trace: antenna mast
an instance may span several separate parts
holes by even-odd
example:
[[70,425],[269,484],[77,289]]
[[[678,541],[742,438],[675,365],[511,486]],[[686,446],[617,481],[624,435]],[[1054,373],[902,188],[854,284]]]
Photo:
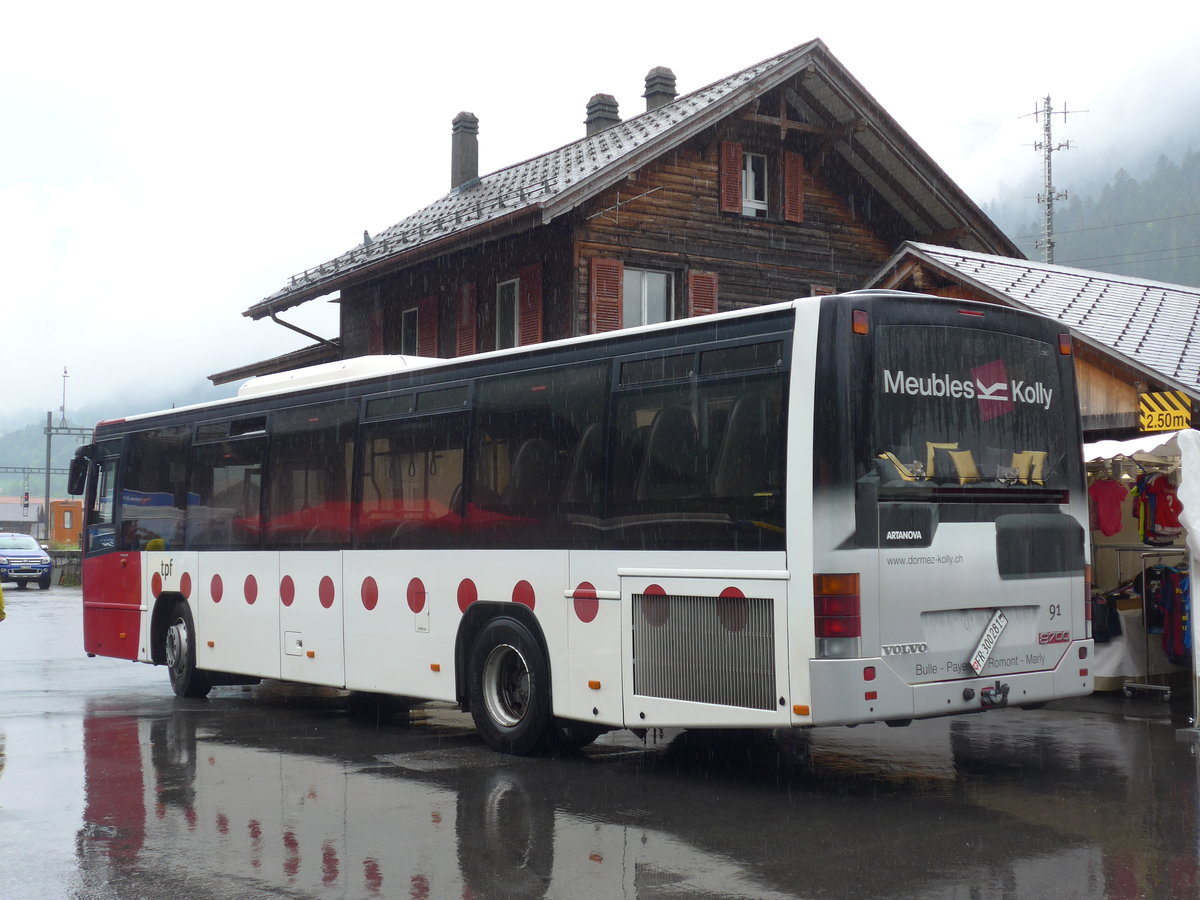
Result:
[[1067,191],[1057,192],[1053,186],[1052,169],[1052,155],[1054,151],[1070,149],[1072,143],[1068,141],[1055,145],[1052,139],[1051,117],[1056,114],[1063,116],[1064,123],[1068,114],[1065,103],[1061,111],[1053,111],[1050,94],[1044,98],[1040,109],[1036,107],[1032,114],[1036,120],[1041,119],[1043,128],[1043,140],[1034,143],[1034,150],[1043,152],[1043,191],[1036,199],[1043,207],[1043,237],[1036,245],[1043,253],[1045,262],[1053,264],[1055,247],[1053,217],[1055,200],[1068,198]]
[[67,426],[66,409],[66,387],[69,376],[68,369],[64,365],[62,377],[63,381],[62,394],[62,404],[60,407],[61,419],[59,424],[61,428]]

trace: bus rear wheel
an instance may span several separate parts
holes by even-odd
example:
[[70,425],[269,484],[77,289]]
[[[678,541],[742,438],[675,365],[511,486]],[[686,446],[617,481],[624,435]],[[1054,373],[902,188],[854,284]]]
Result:
[[472,718],[485,743],[499,751],[516,755],[527,755],[548,750],[554,741],[548,662],[539,642],[521,622],[507,617],[499,617],[487,623],[474,641],[470,657],[469,699]]
[[165,657],[172,689],[177,696],[187,698],[205,698],[213,686],[206,673],[196,668],[195,631],[192,617],[188,605],[182,601],[178,601],[172,610],[165,637]]

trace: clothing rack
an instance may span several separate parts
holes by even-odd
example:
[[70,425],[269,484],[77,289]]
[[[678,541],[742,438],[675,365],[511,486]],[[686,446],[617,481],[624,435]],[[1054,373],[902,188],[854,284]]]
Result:
[[1150,651],[1148,599],[1148,572],[1153,566],[1146,564],[1152,559],[1161,562],[1162,558],[1172,556],[1187,557],[1187,549],[1167,549],[1151,552],[1140,553],[1142,571],[1141,598],[1145,660],[1145,683],[1126,681],[1123,686],[1123,692],[1126,697],[1132,697],[1136,691],[1142,691],[1160,694],[1163,701],[1169,701],[1171,697],[1171,689],[1169,685],[1150,684]]

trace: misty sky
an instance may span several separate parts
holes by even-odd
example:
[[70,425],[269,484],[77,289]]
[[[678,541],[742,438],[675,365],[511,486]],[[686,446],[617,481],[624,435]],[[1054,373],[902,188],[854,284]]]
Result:
[[[1169,141],[1173,121],[1200,116],[1200,19],[1190,2],[1149,3],[1138,9],[1104,3],[848,3],[762,2],[755,4],[546,3],[216,2],[201,4],[113,2],[9,5],[0,32],[0,256],[6,289],[0,328],[6,407],[38,421],[61,404],[63,366],[69,367],[67,408],[104,403],[115,414],[139,412],[174,389],[189,397],[208,385],[205,375],[301,347],[306,340],[268,321],[252,322],[240,314],[300,271],[330,259],[444,194],[449,188],[450,122],[463,109],[480,119],[480,171],[486,173],[581,138],[586,100],[596,92],[615,94],[623,118],[644,110],[644,75],[657,64],[673,68],[682,94],[818,36],[911,136],[981,205],[995,198],[1000,185],[1026,184],[1040,177],[1039,126],[1027,114],[1049,93],[1056,108],[1089,111],[1055,123],[1055,138],[1078,146],[1055,157],[1056,186],[1069,182],[1072,166],[1108,173],[1132,162],[1140,141]],[[283,316],[324,336],[336,335],[336,307],[319,299]]]

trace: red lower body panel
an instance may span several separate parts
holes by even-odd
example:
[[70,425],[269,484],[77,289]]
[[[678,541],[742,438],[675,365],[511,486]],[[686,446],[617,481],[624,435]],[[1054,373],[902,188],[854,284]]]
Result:
[[140,554],[119,552],[86,559],[83,564],[83,591],[84,603],[83,628],[85,653],[133,660],[138,658],[141,612]]

